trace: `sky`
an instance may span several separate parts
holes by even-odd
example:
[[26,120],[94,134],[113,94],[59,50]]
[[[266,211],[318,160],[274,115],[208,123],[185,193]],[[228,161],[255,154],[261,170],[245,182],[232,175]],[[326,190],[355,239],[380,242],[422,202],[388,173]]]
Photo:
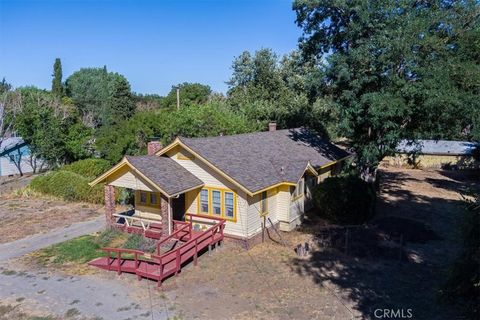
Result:
[[290,0],[194,0],[182,1],[168,0],[146,1],[142,0],[78,1],[63,0],[23,1],[0,0],[0,79],[4,77],[15,87],[29,85],[50,89],[53,64],[56,57],[62,58],[63,80],[82,67],[102,67],[106,65],[108,70],[123,74],[129,81],[134,92],[166,95],[173,85],[184,82],[198,82],[210,85],[213,91],[226,93],[227,88],[226,82],[230,77],[232,60],[245,50],[252,51],[269,47],[279,54],[284,54],[296,49],[301,30],[295,25],[295,14]]

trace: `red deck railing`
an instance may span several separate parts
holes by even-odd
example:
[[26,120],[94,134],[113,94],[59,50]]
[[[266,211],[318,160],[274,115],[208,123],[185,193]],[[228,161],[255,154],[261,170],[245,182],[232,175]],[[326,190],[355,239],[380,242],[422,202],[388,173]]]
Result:
[[[225,220],[223,219],[206,216],[191,214],[187,214],[190,218],[190,222],[175,221],[173,226],[174,232],[168,237],[163,239],[157,243],[157,247],[156,254],[150,254],[137,250],[117,248],[103,248],[102,250],[106,252],[108,256],[93,260],[88,264],[108,270],[115,271],[119,274],[123,272],[135,273],[140,281],[141,277],[157,280],[159,287],[163,279],[173,274],[176,275],[181,272],[182,265],[189,261],[193,258],[194,265],[197,265],[198,256],[199,252],[206,248],[219,243],[224,240],[224,234]],[[192,221],[195,217],[219,221],[206,230],[201,232],[194,232]],[[184,244],[170,251],[160,254],[160,245],[171,239],[177,239],[181,240],[183,237],[188,239]]]

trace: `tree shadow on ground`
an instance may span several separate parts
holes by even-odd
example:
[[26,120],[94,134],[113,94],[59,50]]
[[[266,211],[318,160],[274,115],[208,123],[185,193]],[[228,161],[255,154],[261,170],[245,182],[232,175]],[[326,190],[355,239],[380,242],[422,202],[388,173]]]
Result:
[[[402,188],[401,185],[410,182],[432,183],[414,178],[402,172],[388,172],[383,175],[382,193],[388,193],[388,201],[384,198],[379,199],[379,217],[366,227],[377,232],[391,234],[396,232],[411,235],[403,237],[401,260],[398,255],[382,254],[380,250],[378,254],[359,255],[352,251],[345,253],[341,246],[326,248],[316,245],[308,258],[296,258],[291,261],[292,270],[302,276],[311,277],[319,286],[326,287],[335,292],[347,302],[346,304],[356,316],[367,319],[375,319],[375,309],[411,310],[414,319],[459,319],[459,312],[449,306],[440,304],[437,299],[438,289],[443,283],[447,269],[458,251],[457,235],[458,231],[456,227],[462,216],[461,200],[422,195],[407,188]],[[357,247],[370,246],[373,238],[375,245],[382,247],[382,243],[375,243],[376,237],[357,237],[353,240]],[[391,218],[388,224],[378,222],[385,218]],[[384,241],[383,237],[377,237],[379,242]],[[389,239],[397,242],[394,236]],[[315,240],[321,236],[316,233]]]

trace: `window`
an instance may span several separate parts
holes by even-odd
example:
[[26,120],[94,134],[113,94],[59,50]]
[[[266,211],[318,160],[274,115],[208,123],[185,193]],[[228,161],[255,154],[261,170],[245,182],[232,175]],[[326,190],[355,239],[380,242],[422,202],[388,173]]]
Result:
[[159,209],[160,199],[160,195],[159,193],[143,191],[136,191],[135,196],[135,204],[141,206],[148,206],[150,207]]
[[201,190],[198,200],[198,212],[201,214],[211,215],[216,217],[220,217],[228,220],[235,221],[236,219],[236,214],[235,201],[236,197],[235,193],[229,190],[224,190],[213,188],[208,188],[208,187]]
[[201,213],[209,213],[209,198],[208,193],[209,193],[207,189],[203,189],[201,190],[200,199],[200,209]]
[[213,214],[221,216],[221,191],[216,190],[212,190],[212,204]]
[[232,192],[224,192],[224,212],[226,217],[230,218],[234,218],[234,196]]
[[154,193],[150,193],[150,205],[156,205],[157,203],[157,195]]
[[147,204],[147,193],[145,192],[140,192],[140,203],[143,204]]
[[265,191],[261,193],[260,209],[260,213],[262,216],[268,214],[268,200],[267,191]]

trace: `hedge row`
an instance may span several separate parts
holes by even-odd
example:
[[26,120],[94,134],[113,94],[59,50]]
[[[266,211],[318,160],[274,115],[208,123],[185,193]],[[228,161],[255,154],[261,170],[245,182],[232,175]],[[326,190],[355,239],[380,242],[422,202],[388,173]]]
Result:
[[68,201],[79,201],[95,203],[103,203],[103,185],[98,185],[92,188],[87,184],[109,169],[111,166],[108,161],[101,159],[96,159],[92,158],[77,161],[71,164],[62,167],[55,171],[34,178],[30,184],[31,189],[38,192],[58,197]]
[[107,160],[91,158],[89,159],[80,160],[64,166],[60,169],[63,170],[73,172],[78,174],[84,177],[92,178],[92,180],[105,172],[110,169],[111,165]]
[[55,196],[63,199],[67,201],[79,201],[95,203],[103,203],[103,185],[98,185],[94,187],[90,187],[88,184],[92,179],[70,171],[58,170],[34,178],[31,182],[30,187],[34,190],[38,192]]

